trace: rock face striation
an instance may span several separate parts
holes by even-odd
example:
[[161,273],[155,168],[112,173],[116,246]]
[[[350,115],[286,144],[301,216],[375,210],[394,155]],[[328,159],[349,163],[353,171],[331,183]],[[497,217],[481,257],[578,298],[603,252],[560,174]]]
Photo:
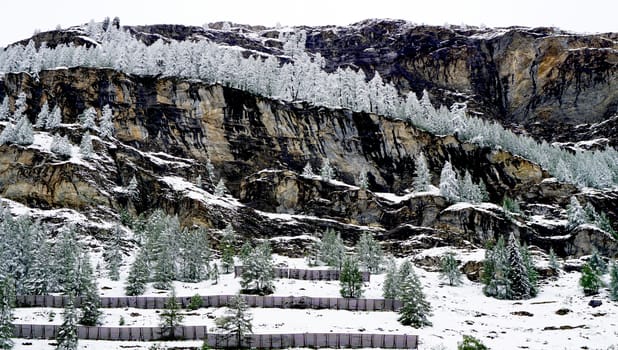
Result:
[[[552,247],[563,255],[583,255],[595,248],[609,255],[618,254],[616,239],[594,230],[566,231],[563,208],[577,190],[572,186],[555,182],[538,165],[503,151],[461,142],[454,136],[435,136],[413,127],[406,122],[369,114],[272,100],[234,89],[179,79],[131,76],[108,69],[73,68],[43,71],[36,80],[26,73],[6,74],[0,84],[1,97],[8,96],[12,106],[19,92],[26,93],[28,108],[25,112],[33,122],[43,103],[60,107],[64,118],[60,127],[52,130],[35,129],[35,142],[32,146],[0,145],[0,193],[4,205],[23,205],[36,209],[43,220],[47,214],[66,209],[80,211],[95,229],[104,222],[117,219],[123,207],[136,214],[159,208],[179,215],[183,224],[222,229],[228,222],[248,238],[290,236],[289,240],[277,242],[277,249],[298,252],[309,242],[307,236],[328,227],[336,228],[350,244],[365,230],[372,231],[395,251],[404,254],[411,249],[449,244],[482,245],[489,239],[514,232],[529,243],[545,248]],[[476,182],[484,180],[491,202],[499,203],[504,195],[520,199],[525,213],[516,217],[507,217],[500,206],[491,204],[469,205],[449,203],[435,191],[411,193],[415,158],[421,151],[426,155],[434,187],[438,185],[440,171],[447,159],[458,172],[469,171]],[[52,134],[66,135],[73,145],[78,145],[85,131],[79,126],[78,116],[86,107],[93,107],[99,112],[105,104],[114,110],[115,137],[111,139],[94,138],[95,156],[91,159],[57,156],[44,146]],[[589,191],[577,195],[615,219],[616,192]],[[324,159],[328,159],[336,171],[335,181],[325,181],[318,176],[301,176],[302,168],[309,162],[317,172]],[[224,179],[232,195],[220,197],[213,195],[218,178]],[[133,175],[138,180],[138,196],[129,196],[125,190]],[[356,187],[361,172],[367,173],[368,189]],[[216,170],[211,180],[206,164],[210,161]],[[554,226],[543,224],[542,219],[558,221]]]

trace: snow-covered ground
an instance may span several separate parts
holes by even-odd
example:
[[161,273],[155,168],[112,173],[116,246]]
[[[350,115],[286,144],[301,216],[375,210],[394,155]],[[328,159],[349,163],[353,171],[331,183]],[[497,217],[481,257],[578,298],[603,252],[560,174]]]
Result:
[[[604,349],[618,345],[618,303],[609,301],[606,290],[596,297],[604,302],[600,307],[594,308],[587,305],[591,297],[585,297],[578,284],[580,273],[562,273],[558,279],[542,283],[540,295],[533,299],[521,301],[506,301],[485,297],[481,291],[481,285],[464,279],[464,284],[456,288],[442,284],[437,273],[417,268],[426,296],[433,308],[432,327],[417,329],[400,325],[395,312],[357,312],[330,310],[251,309],[254,317],[254,332],[259,333],[321,332],[351,332],[414,334],[420,335],[420,349],[440,348],[454,349],[464,333],[475,336],[493,349],[581,349]],[[337,281],[306,281],[283,279],[277,281],[275,295],[339,296],[339,286]],[[158,326],[158,312],[154,310],[124,308],[120,309],[103,309],[103,326],[118,326],[120,317],[124,318],[126,326]],[[198,283],[174,283],[178,296],[224,294],[234,294],[239,288],[239,281],[231,275],[222,275],[218,284],[214,285],[209,281]],[[49,308],[21,308],[15,310],[15,323],[60,323],[62,310]],[[184,324],[189,325],[205,325],[214,328],[214,318],[224,314],[225,308],[206,308],[187,312]],[[146,349],[151,344],[143,343],[80,341],[80,349],[120,349],[130,345]],[[98,281],[102,296],[122,295],[122,282],[127,274],[124,266],[121,281],[115,282],[103,278]],[[371,276],[371,282],[365,284],[365,298],[380,298],[384,274]],[[52,349],[51,341],[41,341],[17,339],[15,349]],[[276,263],[303,269],[307,265],[303,259],[294,259],[276,256]],[[483,250],[455,251],[461,261],[476,260],[482,257]],[[422,255],[441,255],[445,247],[424,251]],[[149,287],[145,295],[167,295]],[[201,345],[201,342],[183,342],[182,346]],[[571,310],[563,316],[555,313],[560,309]],[[53,310],[55,317],[49,316]]]

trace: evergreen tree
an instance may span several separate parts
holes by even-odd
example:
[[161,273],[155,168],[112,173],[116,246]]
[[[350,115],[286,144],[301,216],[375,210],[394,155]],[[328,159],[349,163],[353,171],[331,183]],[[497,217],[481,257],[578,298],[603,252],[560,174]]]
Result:
[[398,320],[401,324],[411,326],[415,328],[419,328],[432,325],[428,318],[431,316],[431,305],[427,302],[423,293],[421,284],[417,276],[413,270],[410,270],[409,275],[404,279],[400,281],[400,293],[399,298],[402,302],[402,306],[399,312],[399,316]]
[[148,265],[146,255],[142,247],[137,254],[135,260],[131,266],[127,279],[125,286],[125,293],[129,296],[136,296],[144,293],[146,285],[148,281],[149,273]]
[[315,176],[313,169],[309,161],[307,163],[303,169],[302,176],[305,177],[311,177]]
[[79,267],[78,272],[79,286],[76,291],[82,296],[81,303],[81,316],[80,323],[87,326],[93,326],[97,325],[101,314],[99,310],[100,302],[96,280],[94,279],[92,267],[90,263],[90,260],[87,254],[82,254],[79,260]]
[[483,293],[487,296],[495,297],[499,299],[507,299],[510,294],[510,282],[507,277],[509,266],[506,248],[505,245],[504,240],[501,236],[493,247],[489,246],[486,249],[482,272],[481,276],[481,280],[484,285],[483,289]]
[[489,350],[489,348],[483,344],[480,340],[472,336],[464,335],[463,336],[463,341],[458,343],[457,350]]
[[22,93],[19,93],[17,98],[15,101],[15,109],[13,115],[13,119],[18,120],[22,119],[22,118],[27,107],[27,96],[24,92],[20,92]]
[[216,174],[215,176],[215,171],[214,167],[211,162],[210,159],[207,159],[206,164],[205,166],[210,184],[215,184]]
[[611,266],[609,271],[610,277],[610,284],[609,286],[610,290],[609,295],[611,300],[616,301],[618,301],[618,262],[614,262]]
[[340,293],[343,298],[359,298],[362,296],[363,290],[362,274],[359,268],[357,260],[355,258],[347,256],[344,260],[342,268],[340,274]]
[[16,144],[25,146],[30,145],[34,142],[34,134],[32,125],[26,115],[23,115],[20,119],[19,118],[15,127],[15,136],[14,143]]
[[174,255],[175,251],[173,247],[172,240],[174,239],[173,228],[168,227],[161,234],[157,242],[156,243],[155,254],[153,285],[156,288],[166,290],[172,288],[172,282],[176,275],[176,269]]
[[[413,267],[411,262],[407,259],[405,259],[401,264],[399,267],[398,272],[397,278],[396,280],[400,283],[404,280],[406,280],[413,272]],[[399,296],[396,297],[399,298]]]
[[509,237],[507,248],[507,253],[509,265],[507,272],[507,279],[509,280],[510,292],[507,296],[507,299],[514,300],[528,299],[534,295],[532,284],[529,278],[528,271],[521,255],[521,251],[519,245],[512,232]]
[[69,298],[64,310],[62,317],[63,317],[63,321],[59,329],[56,337],[57,345],[56,350],[77,350],[78,341],[77,328],[77,314],[74,305],[74,298],[73,294],[69,294]]
[[221,197],[225,196],[228,192],[227,188],[223,179],[221,177],[215,188],[214,193],[215,196]]
[[44,128],[46,124],[49,117],[50,109],[49,111],[49,106],[47,102],[45,102],[42,106],[36,120],[35,127],[40,128]]
[[442,256],[441,261],[441,278],[447,280],[450,286],[456,286],[462,284],[462,278],[454,253],[448,252]]
[[181,242],[180,252],[179,256],[181,269],[180,273],[183,281],[192,282],[197,282],[203,280],[206,276],[205,266],[209,264],[211,255],[205,231],[201,230],[187,231],[189,230],[183,230],[180,240]]
[[594,295],[598,293],[599,289],[603,286],[603,282],[598,274],[598,271],[593,268],[587,263],[583,265],[579,282],[583,289],[585,295],[589,296],[590,295]]
[[9,117],[10,112],[9,105],[9,100],[8,96],[5,96],[1,104],[0,105],[0,120],[7,120]]
[[50,152],[66,157],[70,157],[72,154],[72,147],[70,142],[66,136],[61,137],[57,135],[54,135],[50,146]]
[[96,121],[97,112],[96,111],[93,107],[88,107],[90,108],[85,109],[79,118],[80,118],[80,123],[83,128],[95,131],[97,130]]
[[356,246],[356,253],[358,257],[360,263],[363,269],[372,273],[380,273],[384,259],[384,255],[378,243],[371,234],[364,232],[361,236]]
[[58,105],[56,105],[47,119],[45,125],[45,129],[53,129],[59,127],[62,122],[62,114],[60,109]]
[[359,174],[358,185],[361,190],[366,190],[368,187],[368,182],[367,171],[363,169]]
[[0,349],[12,349],[13,345],[14,345],[12,340],[14,327],[13,324],[13,311],[15,296],[13,290],[13,281],[8,277],[4,277],[0,282]]
[[209,276],[212,281],[213,279],[213,285],[218,284],[219,278],[219,268],[218,264],[214,263],[211,270],[210,271]]
[[0,145],[14,143],[16,132],[15,126],[10,122],[8,122],[1,133],[0,134]]
[[557,271],[560,269],[560,264],[559,264],[557,256],[554,251],[553,248],[550,248],[549,255],[549,266],[552,270]]
[[539,275],[537,271],[532,257],[528,248],[527,244],[524,243],[523,245],[520,245],[520,254],[522,258],[531,287],[531,297],[535,297],[538,293],[538,281]]
[[330,162],[328,158],[324,158],[323,161],[322,166],[320,170],[320,175],[323,181],[328,181],[333,180],[334,176],[334,170],[330,164]]
[[319,245],[319,260],[327,265],[339,270],[341,269],[344,257],[345,257],[345,247],[341,238],[340,234],[329,228],[327,229],[322,238]]
[[259,245],[242,261],[243,265],[240,284],[243,289],[246,290],[253,286],[252,290],[261,295],[270,294],[274,291],[274,262],[273,262],[271,249],[269,243],[266,241]]
[[395,260],[391,258],[387,264],[386,274],[383,286],[383,298],[388,299],[396,299],[399,294],[399,283],[397,266]]
[[453,169],[450,162],[446,161],[444,166],[441,172],[439,188],[440,188],[440,194],[444,197],[451,202],[455,202],[459,201],[459,184],[458,180],[457,175]]
[[236,294],[230,301],[225,315],[216,319],[216,324],[217,328],[222,330],[228,337],[234,337],[236,340],[237,348],[242,348],[242,342],[245,336],[252,333],[252,316],[243,296]]
[[518,201],[507,196],[506,195],[503,199],[503,203],[502,204],[504,213],[507,218],[512,218],[513,214],[517,213],[521,213],[521,210]]
[[93,154],[93,149],[92,138],[89,133],[90,132],[86,132],[82,137],[80,144],[80,153],[84,159],[88,159],[92,158]]
[[72,227],[65,227],[61,232],[60,241],[55,244],[54,251],[54,256],[55,268],[57,275],[57,280],[59,285],[65,293],[70,293],[76,294],[75,291],[79,289],[78,273],[77,274],[78,264],[78,259],[82,249],[78,242],[74,231]]
[[593,248],[591,257],[589,258],[588,263],[590,267],[597,271],[598,275],[603,275],[608,272],[608,270],[607,265],[602,257],[597,250]]
[[122,263],[122,253],[121,249],[122,239],[122,230],[120,225],[116,224],[114,228],[110,242],[110,246],[108,249],[107,262],[107,266],[109,278],[113,281],[118,281],[120,277],[119,270]]
[[135,175],[133,175],[129,182],[129,183],[126,188],[126,191],[129,196],[133,199],[135,199],[139,198],[140,194],[138,183]]
[[479,186],[474,183],[470,174],[467,170],[464,176],[459,185],[459,193],[460,199],[466,201],[474,203],[479,203],[483,200],[483,196],[479,187]]
[[576,197],[572,196],[570,200],[570,204],[567,208],[567,220],[568,218],[567,228],[571,230],[582,224],[586,222],[585,212]]
[[161,334],[164,339],[171,340],[175,339],[175,330],[182,326],[183,317],[181,313],[181,309],[176,297],[176,294],[173,288],[170,296],[165,303],[163,312],[160,315],[160,320]]
[[618,240],[618,232],[617,232],[613,229],[612,224],[608,217],[607,217],[606,213],[602,212],[598,215],[598,216],[595,223],[597,227],[604,231],[608,233],[617,240]]
[[421,192],[429,190],[429,186],[431,185],[431,174],[428,167],[426,159],[423,153],[421,152],[415,161],[415,174],[413,180],[413,188],[415,192]]
[[223,273],[226,274],[231,273],[233,269],[234,265],[234,248],[231,246],[227,245],[223,247],[221,261],[221,265]]
[[105,105],[102,110],[100,125],[100,135],[102,139],[108,138],[113,138],[115,131],[113,120],[113,112],[109,105]]

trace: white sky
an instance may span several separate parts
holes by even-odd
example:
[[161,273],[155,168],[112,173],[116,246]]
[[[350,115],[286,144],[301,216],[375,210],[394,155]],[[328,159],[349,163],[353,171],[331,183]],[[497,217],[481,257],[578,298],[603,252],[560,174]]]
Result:
[[309,25],[348,24],[369,18],[385,18],[406,19],[417,23],[486,25],[491,27],[516,25],[533,26],[554,26],[579,32],[618,32],[618,0],[515,0],[511,1],[497,0],[358,0],[354,1],[320,0],[127,0],[6,0],[1,2],[2,14],[0,22],[0,47],[31,36],[35,29],[52,30],[59,24],[64,27],[88,22],[91,18],[99,21],[106,16],[118,16],[123,25],[168,23],[194,25],[223,20],[247,24],[260,24],[273,26],[278,22],[284,25],[305,24]]

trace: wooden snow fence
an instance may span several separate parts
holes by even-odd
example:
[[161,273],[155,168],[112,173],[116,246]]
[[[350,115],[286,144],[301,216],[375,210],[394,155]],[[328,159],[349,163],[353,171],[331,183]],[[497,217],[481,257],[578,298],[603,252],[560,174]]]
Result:
[[[276,349],[300,347],[325,348],[382,348],[417,349],[418,343],[418,337],[414,335],[401,334],[329,333],[294,333],[292,334],[253,334],[245,336],[241,341],[243,347],[252,348],[267,348]],[[124,341],[150,341],[161,340],[161,327],[95,327],[77,326],[78,339],[95,340]],[[211,348],[239,348],[236,337],[217,333],[208,333],[207,326],[183,326],[176,329],[175,336],[180,340],[205,340]],[[39,339],[54,339],[59,329],[59,325],[46,325],[14,324],[14,338]]]
[[[269,296],[243,295],[248,306],[260,308],[303,309],[327,309],[357,311],[398,311],[402,305],[401,301],[390,299],[376,299],[294,296]],[[168,297],[124,296],[126,297],[100,297],[101,308],[128,308],[151,309],[163,309]],[[64,308],[68,301],[68,296],[32,296],[16,296],[16,307],[45,307]],[[226,307],[234,295],[211,295],[202,297],[202,307]],[[177,297],[177,301],[184,309],[189,306],[191,297]],[[75,300],[75,306],[80,307],[82,298],[78,296]]]
[[[295,279],[304,280],[338,281],[340,276],[340,270],[316,270],[306,269],[284,268],[274,268],[275,276],[277,278]],[[235,266],[234,269],[235,278],[240,277],[242,273],[243,266]],[[366,272],[361,272],[363,282],[370,282],[370,273],[365,271]]]

